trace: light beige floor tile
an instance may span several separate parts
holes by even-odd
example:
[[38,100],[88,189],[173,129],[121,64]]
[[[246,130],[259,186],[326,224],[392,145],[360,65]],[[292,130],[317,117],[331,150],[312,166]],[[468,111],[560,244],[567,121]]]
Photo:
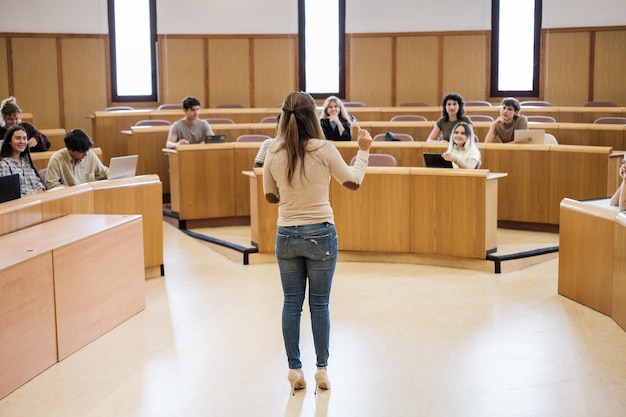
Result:
[[[558,258],[504,273],[418,264],[343,260],[338,264],[331,301],[332,328],[329,373],[333,390],[313,394],[314,355],[307,306],[303,315],[301,347],[309,388],[290,396],[280,327],[281,293],[276,263],[270,261],[244,266],[238,256],[235,261],[165,224],[165,277],[147,280],[147,309],[45,372],[0,401],[0,417],[78,417],[289,416],[380,417],[425,416],[502,417],[588,416],[619,417],[626,415],[626,333],[609,318],[557,294]],[[535,235],[524,232],[503,232],[511,242],[553,244],[555,235]]]

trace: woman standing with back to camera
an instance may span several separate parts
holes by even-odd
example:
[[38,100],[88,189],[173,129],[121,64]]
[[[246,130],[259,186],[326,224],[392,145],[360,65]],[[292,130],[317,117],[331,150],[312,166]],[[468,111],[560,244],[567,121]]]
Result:
[[332,142],[325,140],[316,113],[315,101],[309,94],[302,92],[292,92],[286,98],[283,104],[275,142],[269,148],[263,169],[263,183],[266,200],[272,203],[279,203],[277,236],[275,249],[283,291],[282,329],[289,369],[288,378],[293,392],[306,387],[300,354],[299,343],[301,315],[308,277],[309,287],[309,304],[316,357],[317,371],[315,375],[316,388],[331,389],[326,369],[328,364],[330,325],[329,305],[330,293],[338,252],[338,244],[332,209],[329,202],[329,182],[331,176],[348,189],[357,190],[364,178],[372,139],[368,131],[358,130],[358,149],[355,166],[348,166]]

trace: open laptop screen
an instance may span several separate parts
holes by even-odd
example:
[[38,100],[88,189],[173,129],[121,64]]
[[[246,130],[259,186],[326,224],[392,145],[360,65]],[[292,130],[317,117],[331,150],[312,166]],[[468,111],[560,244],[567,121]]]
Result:
[[426,153],[426,151],[423,155],[426,167],[433,168],[453,168],[452,162],[444,159],[441,154],[437,153]]
[[4,176],[0,177],[0,203],[17,199],[21,197],[19,177],[19,174],[11,174],[13,175]]

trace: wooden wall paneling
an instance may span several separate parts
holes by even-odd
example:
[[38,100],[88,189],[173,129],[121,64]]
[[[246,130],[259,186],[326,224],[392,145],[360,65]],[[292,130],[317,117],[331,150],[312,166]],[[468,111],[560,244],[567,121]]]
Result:
[[209,55],[208,62],[209,84],[209,101],[204,107],[214,107],[219,104],[234,103],[240,104],[246,107],[250,107],[250,39],[228,39],[218,38],[209,40]]
[[92,123],[87,117],[92,111],[107,108],[107,64],[105,48],[106,38],[72,38],[60,39],[61,47],[61,58],[63,98],[63,104],[64,126],[56,126],[66,128],[68,130],[80,128],[91,134]]
[[615,176],[615,171],[609,172],[609,155],[611,151],[611,147],[591,146],[577,146],[573,148],[566,146],[550,146],[549,179],[549,224],[559,224],[560,203],[565,197],[578,200],[608,197],[608,175]]
[[60,128],[60,122],[59,82],[58,69],[57,40],[52,38],[29,37],[25,38],[15,37],[12,41],[12,54],[13,76],[14,83],[13,92],[22,111],[28,111],[34,115],[34,125],[39,128]]
[[581,105],[588,101],[589,86],[590,33],[586,32],[547,32],[545,36],[544,71],[544,99],[555,105]]
[[489,94],[486,82],[486,68],[485,63],[489,55],[486,47],[485,34],[456,34],[443,37],[443,67],[439,70],[443,75],[443,95],[453,91],[462,95],[465,100],[486,100]]
[[431,105],[435,105],[441,101],[437,80],[439,75],[438,60],[438,36],[398,36],[396,42],[396,102],[392,105],[398,105],[404,102],[425,102]]
[[612,101],[622,105],[626,105],[626,76],[623,71],[626,67],[626,30],[616,30],[614,31],[599,31],[595,33],[594,76],[593,84],[594,90],[594,100],[599,101]]
[[345,59],[350,61],[350,69],[349,94],[348,101],[358,101],[363,102],[368,106],[392,106],[392,73],[393,69],[392,54],[392,40],[390,36],[378,37],[353,36],[349,38],[351,44],[349,49],[352,54]]
[[161,54],[163,65],[161,69],[163,82],[160,88],[160,103],[179,103],[187,96],[193,96],[199,99],[206,108],[208,101],[205,95],[206,88],[205,81],[205,68],[207,64],[205,54],[205,40],[201,38],[193,38],[161,37],[159,50]]
[[3,99],[10,95],[9,82],[9,71],[7,55],[7,46],[8,38],[4,37],[0,37],[0,98]]
[[254,89],[253,87],[254,98],[253,107],[259,107],[278,108],[288,93],[298,90],[297,66],[298,62],[297,41],[296,37],[285,37],[277,38],[271,37],[254,39],[253,44],[253,64],[254,68],[253,79]]

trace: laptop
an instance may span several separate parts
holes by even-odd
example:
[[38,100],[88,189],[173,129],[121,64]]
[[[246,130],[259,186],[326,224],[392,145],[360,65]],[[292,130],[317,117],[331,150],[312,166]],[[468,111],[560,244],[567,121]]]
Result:
[[520,144],[539,144],[543,145],[545,140],[545,130],[541,129],[528,129],[526,130],[515,130],[513,142]]
[[226,135],[224,134],[219,134],[215,135],[211,135],[206,138],[205,143],[209,144],[212,143],[225,143],[226,139]]
[[433,168],[453,168],[452,162],[445,160],[441,154],[437,153],[428,153],[424,152],[423,155],[426,167]]
[[0,177],[0,203],[18,199],[21,197],[20,185],[19,178],[19,174],[14,174]]
[[108,179],[113,179],[128,178],[136,176],[135,175],[138,159],[138,155],[129,155],[131,156],[112,157],[110,161]]

